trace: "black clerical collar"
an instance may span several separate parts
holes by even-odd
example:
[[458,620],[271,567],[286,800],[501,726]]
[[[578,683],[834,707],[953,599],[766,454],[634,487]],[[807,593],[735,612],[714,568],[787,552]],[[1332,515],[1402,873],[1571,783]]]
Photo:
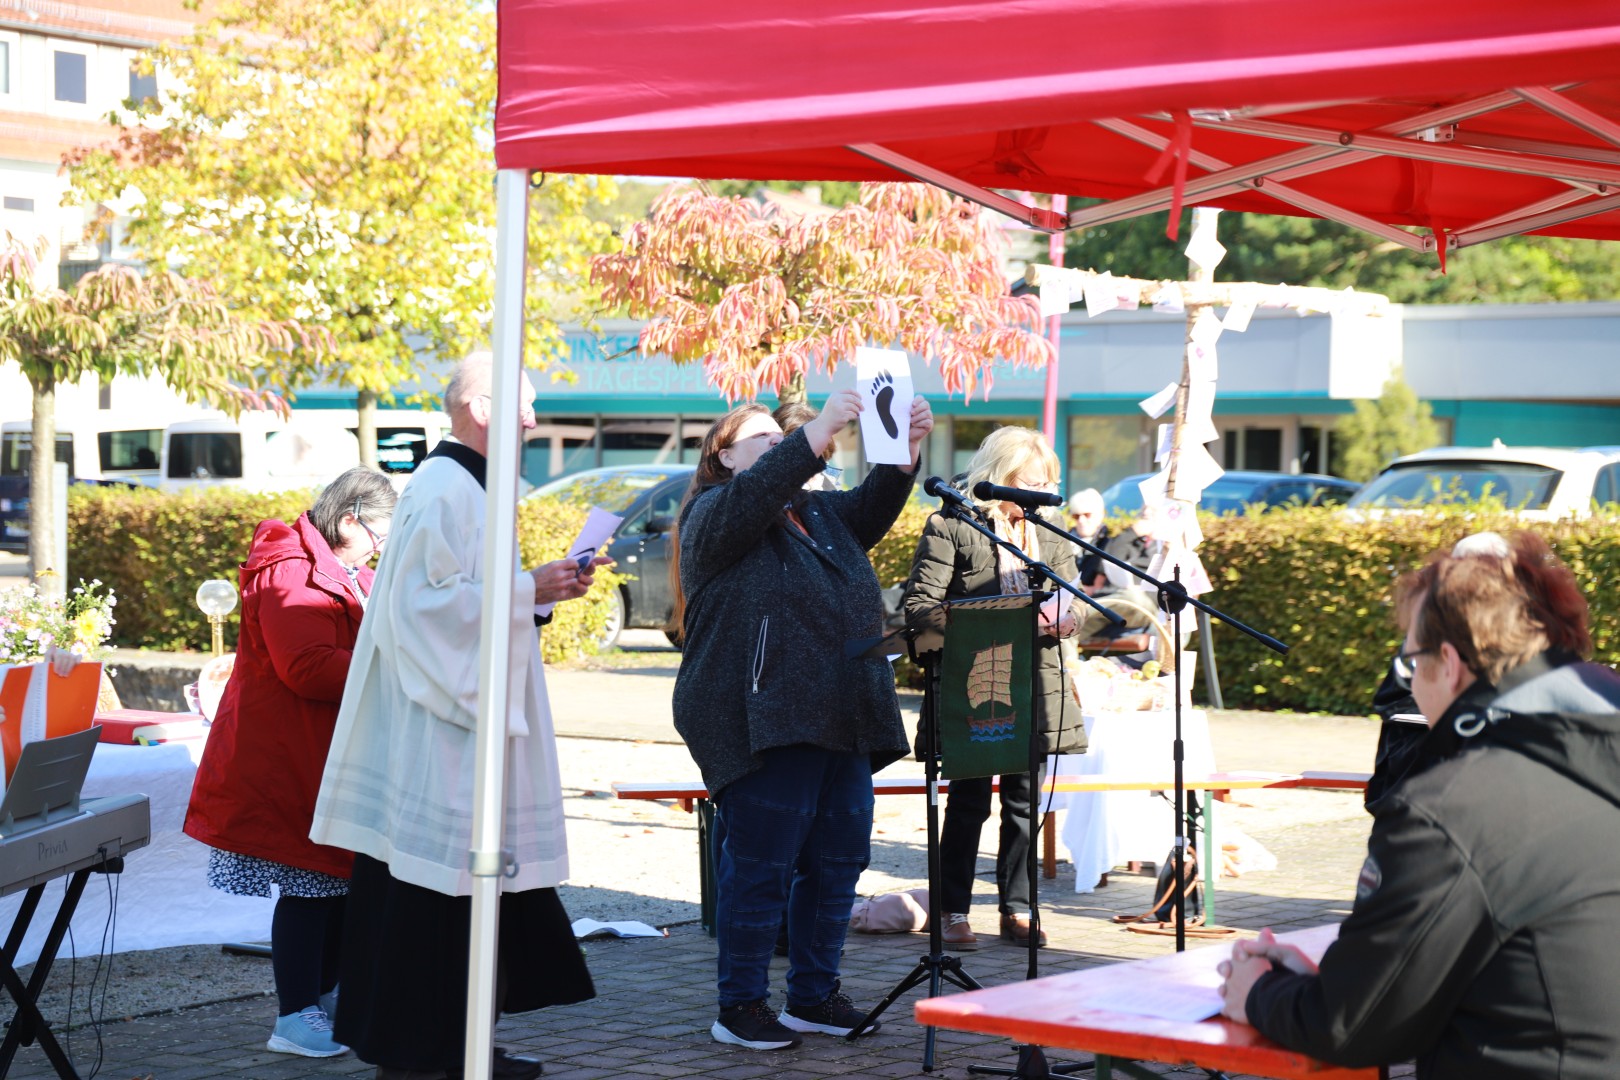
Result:
[[486,478],[486,457],[464,444],[447,438],[441,440],[426,458],[443,457],[451,459],[468,471],[479,484],[482,489],[487,489]]

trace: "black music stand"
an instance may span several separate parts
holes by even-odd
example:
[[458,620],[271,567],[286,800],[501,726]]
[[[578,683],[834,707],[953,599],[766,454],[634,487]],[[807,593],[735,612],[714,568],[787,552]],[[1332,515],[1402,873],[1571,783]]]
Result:
[[[1279,640],[1234,619],[1210,605],[1188,594],[1180,579],[1179,566],[1174,569],[1172,581],[1158,579],[1061,527],[1046,521],[1038,514],[1028,514],[1029,520],[1132,574],[1155,589],[1160,607],[1171,614],[1174,649],[1181,648],[1181,613],[1188,605],[1233,627],[1284,656],[1290,647]],[[1174,673],[1174,724],[1173,757],[1175,830],[1174,835],[1174,885],[1171,891],[1174,915],[1176,948],[1178,952],[1185,950],[1186,915],[1185,910],[1185,851],[1196,820],[1195,800],[1184,789],[1184,746],[1182,736],[1182,664],[1176,663]]]
[[[852,640],[845,653],[851,658],[908,655],[925,673],[924,694],[919,726],[925,773],[927,845],[929,950],[877,1006],[872,1009],[846,1037],[852,1041],[870,1028],[879,1016],[906,992],[927,979],[930,997],[940,996],[944,980],[966,990],[982,989],[981,985],[963,970],[960,959],[944,951],[939,905],[940,887],[939,852],[939,764],[938,729],[939,659],[950,609],[1003,610],[1031,605],[1030,595],[1011,596],[994,596],[950,601],[934,605],[881,638]],[[935,1066],[936,1028],[926,1027],[922,1071],[931,1073]]]

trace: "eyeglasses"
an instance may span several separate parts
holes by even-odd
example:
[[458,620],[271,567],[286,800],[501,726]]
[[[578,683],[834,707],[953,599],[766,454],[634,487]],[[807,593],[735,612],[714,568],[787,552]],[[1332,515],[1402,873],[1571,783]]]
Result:
[[[535,417],[535,412],[532,401],[522,403],[520,407],[520,419],[527,420]],[[475,397],[490,401],[492,406],[494,401],[492,394],[480,394]]]
[[1397,677],[1403,680],[1410,680],[1415,672],[1415,659],[1420,656],[1437,652],[1435,647],[1425,647],[1398,652],[1394,658],[1393,665]]
[[372,543],[374,552],[379,552],[388,537],[387,533],[379,534],[366,524],[361,515],[362,504],[358,499],[349,513],[355,521],[365,532]]
[[378,534],[362,520],[357,517],[357,522],[366,533],[370,539],[373,545],[373,550],[379,552],[388,538],[388,533]]

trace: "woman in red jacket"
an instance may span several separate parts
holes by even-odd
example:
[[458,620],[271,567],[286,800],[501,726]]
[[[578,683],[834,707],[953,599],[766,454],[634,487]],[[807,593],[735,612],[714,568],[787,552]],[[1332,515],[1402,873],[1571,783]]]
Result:
[[308,838],[315,802],[373,572],[366,564],[384,546],[397,496],[386,476],[362,466],[345,472],[321,493],[312,508],[290,525],[274,519],[260,523],[240,575],[242,610],[237,657],[214,720],[195,781],[184,830],[210,847],[209,885],[235,895],[270,897],[273,883],[279,892],[272,923],[272,964],[280,1007],[268,1050],[314,1057],[336,1056],[347,1050],[330,1035],[343,910],[353,856],[349,851],[313,844]]

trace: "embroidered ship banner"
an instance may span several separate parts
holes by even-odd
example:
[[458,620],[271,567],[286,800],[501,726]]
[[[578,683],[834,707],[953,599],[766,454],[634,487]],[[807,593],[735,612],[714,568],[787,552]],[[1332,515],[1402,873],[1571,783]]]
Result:
[[949,612],[940,671],[941,687],[939,707],[941,774],[947,780],[1027,772],[1033,716],[1030,704],[1030,614],[1027,606],[1002,610],[954,608]]

